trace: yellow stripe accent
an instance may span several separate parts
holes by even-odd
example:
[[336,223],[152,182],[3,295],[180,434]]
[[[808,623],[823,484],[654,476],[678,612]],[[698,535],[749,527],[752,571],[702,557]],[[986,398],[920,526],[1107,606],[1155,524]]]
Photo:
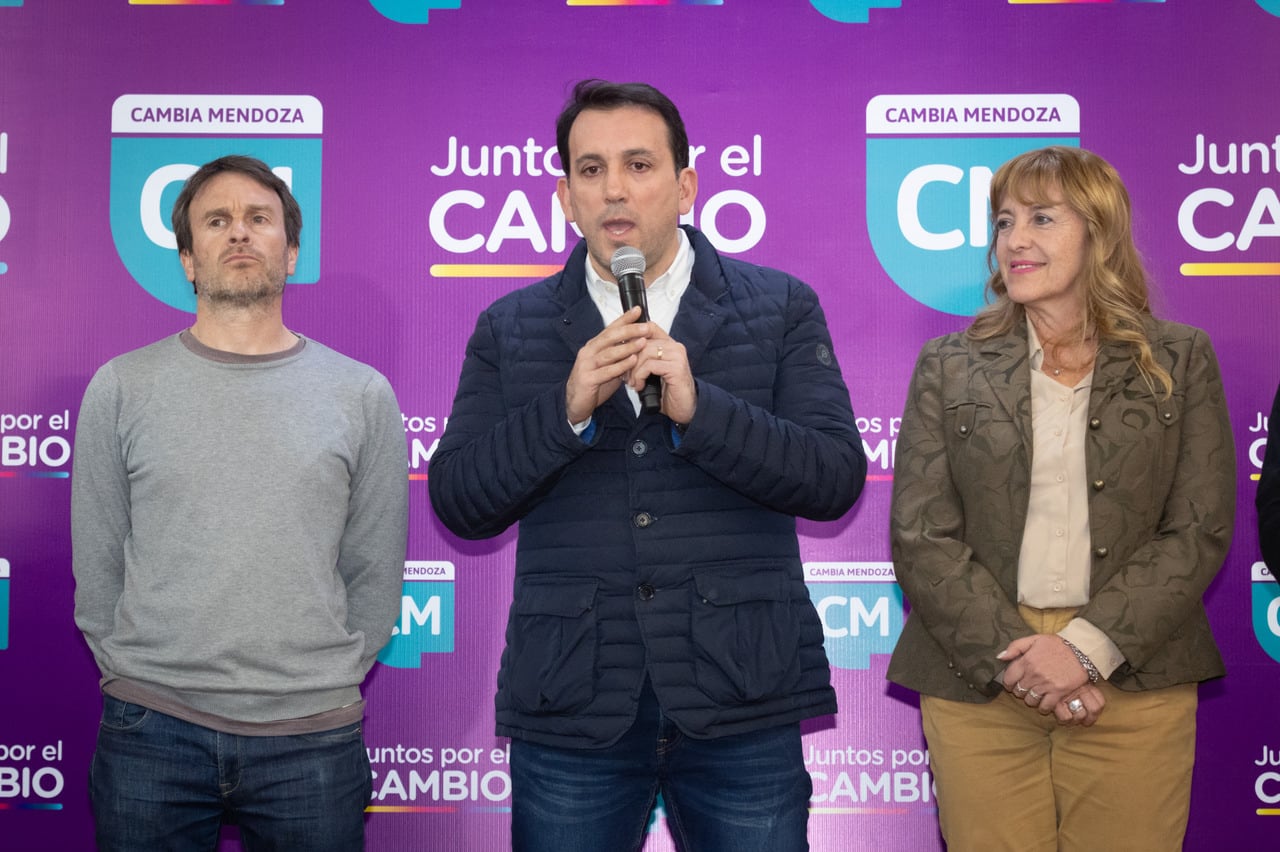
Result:
[[1180,266],[1180,271],[1183,276],[1280,276],[1280,263],[1246,262],[1239,263],[1185,263]]

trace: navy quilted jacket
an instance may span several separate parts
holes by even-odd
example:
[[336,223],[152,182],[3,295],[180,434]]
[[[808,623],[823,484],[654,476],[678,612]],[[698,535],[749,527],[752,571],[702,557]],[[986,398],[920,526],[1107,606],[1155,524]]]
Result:
[[578,350],[604,327],[584,281],[585,244],[578,245],[561,273],[501,298],[482,314],[470,342],[447,429],[429,465],[432,506],[447,528],[467,539],[493,536],[519,521],[515,584],[496,698],[498,734],[554,745],[586,748],[609,744],[630,728],[646,671],[665,713],[689,736],[703,738],[748,732],[836,711],[820,624],[803,582],[794,516],[825,520],[842,517],[861,492],[867,463],[817,295],[806,284],[780,272],[721,257],[699,232],[686,228],[696,255],[693,274],[670,333],[685,345],[698,391],[697,413],[679,438],[664,415],[636,416],[623,388],[595,412],[589,444],[567,424],[564,386]]

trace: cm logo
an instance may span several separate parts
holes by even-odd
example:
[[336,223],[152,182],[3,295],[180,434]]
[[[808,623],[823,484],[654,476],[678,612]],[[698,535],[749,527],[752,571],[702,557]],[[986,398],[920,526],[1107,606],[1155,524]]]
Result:
[[904,620],[903,595],[896,583],[857,583],[853,584],[823,584],[820,589],[811,588],[811,595],[823,626],[824,644],[830,663],[838,668],[866,670],[870,668],[870,657],[874,654],[891,654],[901,633]]
[[1078,137],[1038,138],[875,138],[867,140],[867,219],[869,236],[878,261],[896,285],[916,301],[944,313],[969,316],[984,306],[984,286],[988,274],[986,258],[990,227],[988,195],[991,177],[1002,163],[1028,150],[1049,145],[1079,145]]
[[386,18],[398,23],[413,24],[428,24],[431,10],[455,10],[461,8],[461,0],[369,0],[374,9]]
[[377,657],[379,662],[396,668],[421,668],[421,655],[429,653],[450,653],[454,650],[455,608],[454,565],[449,562],[427,562],[411,561],[406,563],[400,613],[390,640]]
[[303,212],[303,226],[299,256],[290,284],[312,284],[319,279],[321,139],[122,137],[112,138],[110,205],[111,228],[117,252],[133,279],[148,293],[168,306],[194,313],[197,301],[176,254],[177,242],[170,226],[172,208],[184,182],[201,164],[234,152],[263,159],[289,185]]
[[1263,650],[1275,661],[1280,662],[1280,586],[1263,561],[1253,563],[1251,570],[1251,606],[1253,627],[1255,636]]

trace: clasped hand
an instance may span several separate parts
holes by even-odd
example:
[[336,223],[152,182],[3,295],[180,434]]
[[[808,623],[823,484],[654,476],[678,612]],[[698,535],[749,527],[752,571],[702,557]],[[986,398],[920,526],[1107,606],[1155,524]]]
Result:
[[638,392],[651,374],[663,379],[661,412],[677,424],[689,424],[696,407],[696,391],[687,358],[685,347],[652,322],[639,322],[640,307],[634,307],[606,327],[579,350],[566,385],[566,406],[569,422],[580,423],[591,417],[596,408],[616,392],[624,381]]
[[[1096,722],[1106,703],[1102,691],[1088,681],[1088,675],[1079,661],[1058,635],[1038,634],[1014,640],[997,658],[1008,663],[1003,675],[1003,688],[1043,715],[1053,713],[1060,724],[1090,726]],[[1072,713],[1072,701],[1081,702]]]

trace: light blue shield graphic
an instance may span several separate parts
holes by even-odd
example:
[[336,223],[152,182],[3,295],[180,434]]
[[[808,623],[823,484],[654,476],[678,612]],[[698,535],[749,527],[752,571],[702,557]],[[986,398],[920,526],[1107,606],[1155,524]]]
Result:
[[823,15],[838,22],[847,23],[867,23],[869,19],[869,13],[871,9],[894,9],[901,8],[902,0],[810,0],[812,6]]
[[7,571],[0,576],[0,650],[6,650],[9,646],[10,600],[10,581]]
[[404,582],[401,613],[391,639],[378,656],[379,662],[395,668],[421,668],[421,655],[431,653],[451,653],[454,649],[455,618],[454,614],[455,592],[453,583],[410,581]]
[[964,316],[974,315],[984,304],[984,286],[988,275],[986,257],[990,228],[987,195],[991,176],[1002,163],[1025,151],[1050,145],[1079,145],[1079,137],[916,138],[872,137],[867,140],[867,219],[870,241],[881,266],[898,287],[916,301],[941,312]]
[[866,582],[848,583],[810,582],[807,589],[823,624],[825,649],[830,663],[837,668],[869,670],[871,655],[891,653],[902,631],[904,620],[903,597],[900,587],[895,583]]
[[397,23],[412,24],[427,24],[431,10],[455,10],[461,8],[461,0],[370,0],[372,7],[386,18]]
[[1280,584],[1272,578],[1268,577],[1262,580],[1255,579],[1251,584],[1251,605],[1254,633],[1261,647],[1273,660],[1280,662]]
[[112,139],[110,206],[111,229],[117,251],[128,272],[143,289],[164,304],[188,312],[195,312],[195,296],[179,262],[170,223],[173,205],[186,178],[204,163],[228,154],[245,154],[261,159],[284,177],[301,208],[304,223],[295,274],[289,278],[289,284],[312,284],[319,279],[321,172],[321,140],[317,138],[252,138],[116,137]]

